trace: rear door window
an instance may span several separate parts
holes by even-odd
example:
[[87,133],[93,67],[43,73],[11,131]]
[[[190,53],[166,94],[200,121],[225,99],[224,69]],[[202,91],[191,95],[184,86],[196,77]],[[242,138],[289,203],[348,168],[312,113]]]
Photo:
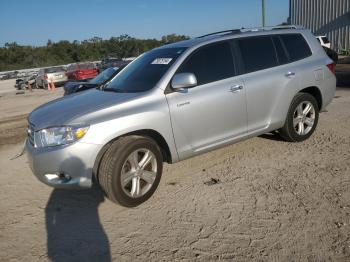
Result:
[[280,36],[283,43],[286,48],[287,51],[289,56],[290,62],[292,62],[303,59],[310,56],[312,54],[309,46],[304,38],[301,34],[285,34]]
[[201,47],[192,54],[189,57],[180,67],[176,73],[192,73],[196,76],[198,85],[201,85],[220,80],[232,77],[235,75],[235,70],[231,51],[231,47],[229,42],[225,41],[226,42],[221,42],[202,47]]
[[248,73],[269,68],[273,67],[278,65],[276,53],[272,40],[271,36],[259,36],[257,37],[252,37],[242,38],[238,39],[238,45],[240,50],[244,65],[245,73]]
[[273,38],[272,38],[274,43],[277,55],[278,61],[280,65],[288,63],[288,58],[285,50],[283,46],[279,37],[280,36],[273,36]]

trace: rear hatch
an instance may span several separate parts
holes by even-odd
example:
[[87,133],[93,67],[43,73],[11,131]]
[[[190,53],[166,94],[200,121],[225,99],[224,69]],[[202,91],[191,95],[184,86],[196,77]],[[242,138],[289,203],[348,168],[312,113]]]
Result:
[[77,72],[76,71],[77,77],[77,79],[86,79],[93,78],[97,75],[97,71],[95,67],[92,63],[86,63],[84,64],[79,64],[79,68]]
[[63,67],[55,67],[53,68],[49,68],[45,70],[46,78],[51,80],[55,82],[63,82],[67,81],[67,78],[66,73]]

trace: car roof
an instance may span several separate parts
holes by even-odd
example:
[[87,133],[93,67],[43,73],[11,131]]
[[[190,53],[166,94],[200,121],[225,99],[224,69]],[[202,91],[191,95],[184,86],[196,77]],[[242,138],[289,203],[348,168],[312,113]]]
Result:
[[306,31],[303,27],[291,25],[291,26],[262,27],[260,28],[250,28],[234,29],[216,32],[187,40],[180,41],[175,43],[167,44],[158,48],[176,48],[185,47],[187,48],[197,46],[206,43],[214,42],[217,40],[225,40],[235,38],[239,38],[243,36],[251,36],[266,35],[288,33],[301,33],[301,31]]

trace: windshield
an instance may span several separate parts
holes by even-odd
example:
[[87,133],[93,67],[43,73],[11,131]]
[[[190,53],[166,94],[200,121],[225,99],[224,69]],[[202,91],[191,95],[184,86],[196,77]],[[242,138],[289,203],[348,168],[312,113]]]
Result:
[[149,90],[155,86],[164,74],[174,62],[183,52],[187,48],[162,48],[152,50],[142,55],[136,60],[119,73],[108,85],[105,89],[113,90],[123,92],[141,92]]
[[102,72],[94,78],[89,81],[89,83],[96,84],[101,84],[108,80],[114,74],[118,68],[108,68]]

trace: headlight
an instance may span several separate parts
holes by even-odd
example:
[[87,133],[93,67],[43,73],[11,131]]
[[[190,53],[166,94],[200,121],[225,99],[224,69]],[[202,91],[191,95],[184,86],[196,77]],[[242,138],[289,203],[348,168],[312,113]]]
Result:
[[82,138],[87,132],[89,127],[82,127],[65,126],[61,127],[54,127],[40,130],[36,132],[35,133],[34,141],[36,147],[46,147],[64,145],[72,143]]

